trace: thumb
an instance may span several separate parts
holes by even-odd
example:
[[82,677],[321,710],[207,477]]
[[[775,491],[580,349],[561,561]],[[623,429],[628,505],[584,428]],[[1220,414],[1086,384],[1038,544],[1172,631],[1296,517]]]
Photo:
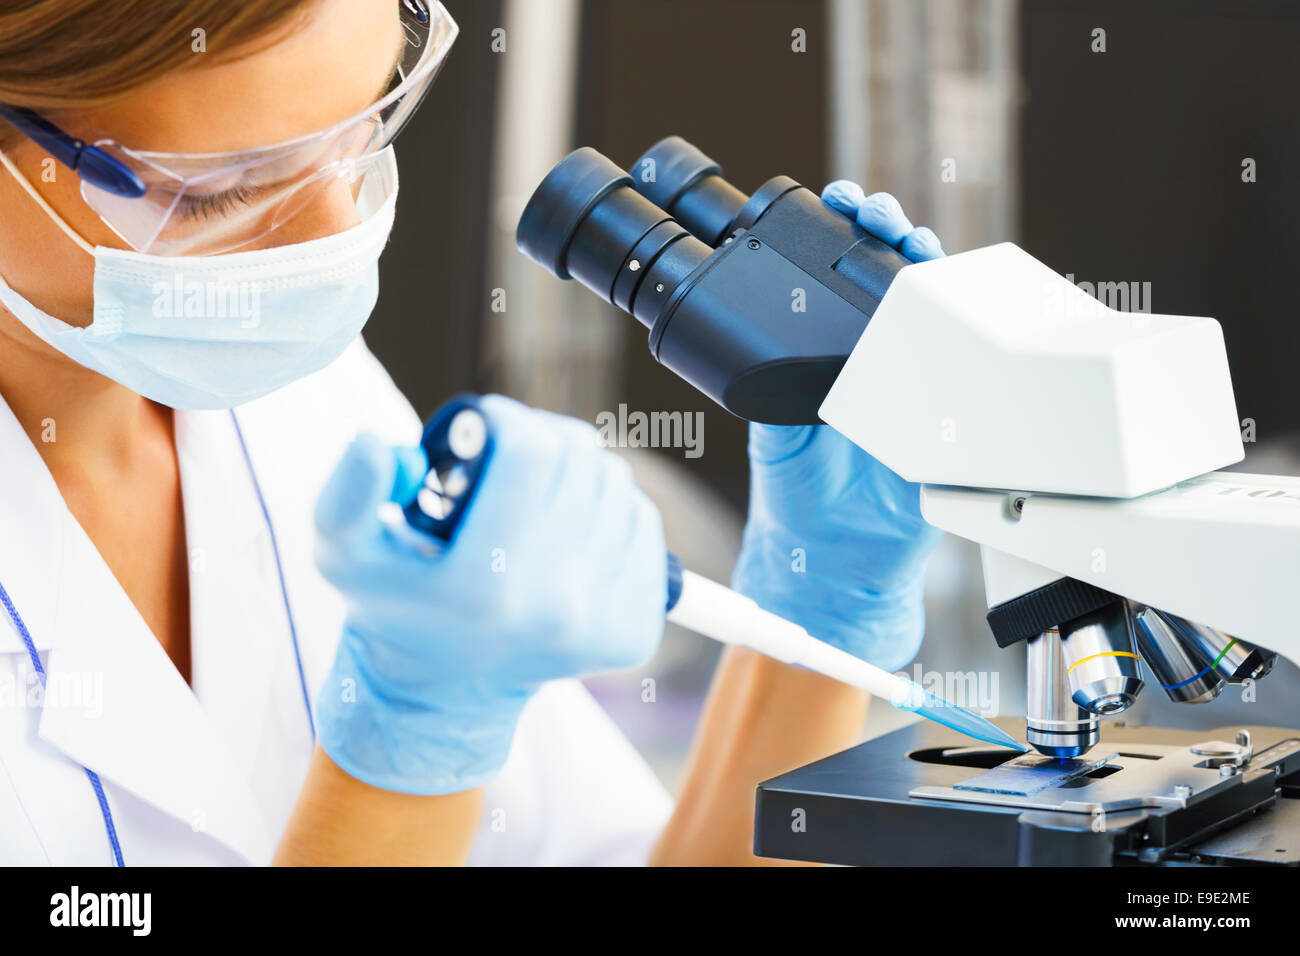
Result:
[[354,538],[377,526],[377,513],[380,505],[388,501],[410,498],[413,488],[413,476],[417,469],[412,465],[413,450],[388,445],[372,434],[362,433],[353,440],[328,480],[317,503],[314,518],[317,530],[322,536],[335,539]]
[[748,450],[751,462],[764,465],[776,464],[794,456],[812,442],[816,435],[818,426],[809,425],[787,426],[769,425],[751,422],[749,427]]

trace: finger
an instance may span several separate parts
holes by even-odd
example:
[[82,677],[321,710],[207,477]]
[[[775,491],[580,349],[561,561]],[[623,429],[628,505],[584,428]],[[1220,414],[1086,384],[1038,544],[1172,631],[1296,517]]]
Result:
[[419,489],[423,483],[430,466],[422,446],[413,447],[401,446],[394,449],[396,460],[396,473],[390,497],[392,501],[405,506],[414,500]]
[[821,197],[824,202],[839,212],[852,218],[856,217],[858,208],[865,197],[862,187],[856,183],[848,180],[838,180],[829,184],[823,189]]
[[888,193],[880,192],[866,197],[859,205],[857,213],[857,223],[878,238],[896,248],[908,234],[913,231],[913,226],[904,213],[897,199]]
[[316,506],[314,518],[317,530],[323,536],[339,540],[359,537],[378,527],[377,514],[379,506],[392,496],[398,473],[397,451],[372,434],[362,433],[351,443],[328,480]]
[[[547,448],[558,451],[584,427],[591,429],[587,424],[565,416],[535,408],[501,394],[488,394],[480,397],[479,404],[492,434],[510,436],[512,444],[525,448]],[[594,447],[596,443],[593,429],[587,444]]]
[[621,583],[618,593],[628,595],[625,608],[620,609],[632,626],[628,629],[621,648],[617,648],[610,665],[618,668],[631,667],[645,662],[654,655],[662,639],[668,589],[667,572],[667,551],[661,514],[656,506],[638,490],[634,490],[632,506],[634,513],[633,527],[620,558]]
[[899,248],[903,255],[914,262],[918,262],[943,257],[945,254],[936,235],[927,227],[922,226],[915,229],[904,237]]
[[514,523],[531,521],[535,509],[548,506],[549,496],[562,493],[565,468],[575,447],[559,417],[544,413],[502,395],[485,395],[479,401],[492,437],[491,450],[482,472],[473,505],[465,514],[459,533],[462,540],[475,541],[480,535]]
[[748,454],[752,461],[767,465],[775,464],[788,459],[803,450],[815,438],[817,426],[808,425],[796,426],[775,426],[751,422],[749,430]]

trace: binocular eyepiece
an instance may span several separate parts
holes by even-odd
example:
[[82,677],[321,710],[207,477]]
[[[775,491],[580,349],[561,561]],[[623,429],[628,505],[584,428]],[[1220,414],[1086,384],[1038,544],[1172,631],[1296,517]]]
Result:
[[672,291],[714,251],[648,198],[635,191],[633,178],[595,150],[585,146],[571,153],[547,175],[524,210],[517,229],[518,247],[558,278],[574,278],[650,327]]
[[718,164],[677,136],[656,143],[627,172],[590,147],[574,150],[549,172],[527,204],[517,227],[517,244],[523,252],[560,279],[573,278],[648,327],[654,357],[740,418],[773,424],[816,424],[819,406],[897,272],[911,262],[788,177],[775,176],[748,197],[725,180]]

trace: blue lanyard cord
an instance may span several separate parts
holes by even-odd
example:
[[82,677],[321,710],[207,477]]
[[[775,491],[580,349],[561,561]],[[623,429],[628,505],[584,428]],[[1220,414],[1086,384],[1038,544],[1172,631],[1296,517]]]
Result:
[[243,433],[234,409],[230,409],[230,414],[238,440],[269,535],[277,571],[282,599],[287,619],[295,657],[302,696],[313,741],[316,737],[310,694],[307,685],[295,622],[289,598],[278,544],[274,528]]
[[112,850],[116,866],[121,867],[125,866],[121,849],[112,815],[107,798],[99,777],[96,773],[88,768],[83,767],[94,791],[101,813]]
[[[41,662],[31,635],[2,583],[0,583],[0,600],[23,641],[34,669],[37,674],[43,690],[46,686],[46,672]],[[116,866],[121,867],[125,866],[114,822],[107,798],[98,775],[88,768],[83,767],[94,791],[103,819]]]

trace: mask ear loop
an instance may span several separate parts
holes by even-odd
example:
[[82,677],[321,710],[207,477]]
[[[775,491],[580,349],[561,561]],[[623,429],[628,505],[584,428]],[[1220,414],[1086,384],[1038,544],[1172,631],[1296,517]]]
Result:
[[8,171],[15,180],[32,199],[75,244],[85,252],[93,257],[96,248],[88,242],[61,217],[18,169],[4,152],[0,152],[0,162]]

